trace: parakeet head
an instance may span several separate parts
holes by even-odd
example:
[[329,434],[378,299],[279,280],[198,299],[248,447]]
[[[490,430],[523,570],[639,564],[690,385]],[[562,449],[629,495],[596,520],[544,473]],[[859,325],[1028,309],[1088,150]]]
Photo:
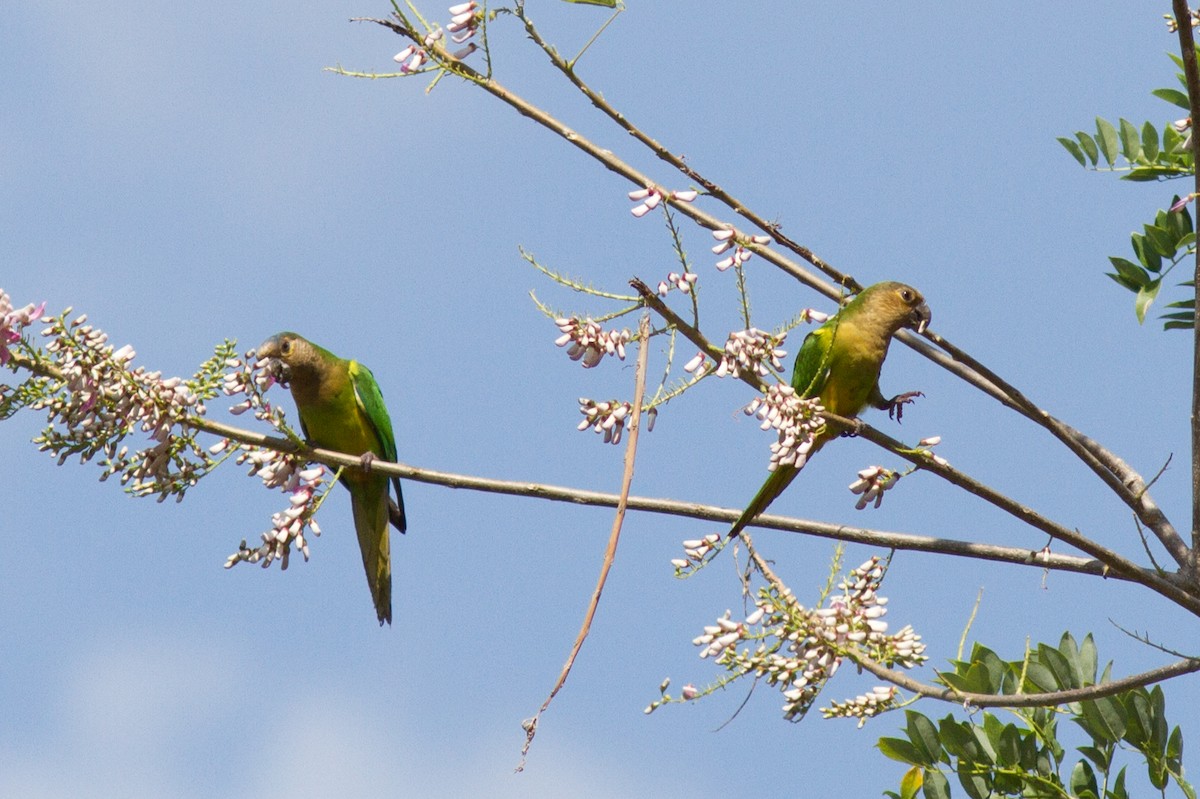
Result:
[[285,331],[270,337],[260,345],[256,352],[257,358],[267,362],[264,367],[270,375],[286,387],[297,370],[303,371],[307,365],[314,363],[319,357],[316,347],[296,333]]
[[902,327],[909,327],[922,334],[931,320],[931,313],[922,294],[914,288],[902,283],[889,281],[873,285],[863,290],[853,302],[861,302],[870,313],[888,321],[894,332]]

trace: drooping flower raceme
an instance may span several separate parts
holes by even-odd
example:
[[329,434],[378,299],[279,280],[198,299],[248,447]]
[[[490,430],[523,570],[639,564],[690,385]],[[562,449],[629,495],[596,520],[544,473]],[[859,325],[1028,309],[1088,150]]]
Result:
[[237,463],[251,463],[251,474],[258,474],[267,488],[279,488],[289,495],[289,507],[272,515],[272,529],[261,534],[261,544],[251,549],[243,539],[237,552],[230,555],[225,564],[225,568],[231,568],[239,562],[260,563],[265,568],[278,559],[282,569],[287,569],[290,551],[294,548],[302,554],[305,561],[309,560],[309,548],[305,536],[306,529],[318,537],[321,531],[314,516],[330,486],[322,487],[328,470],[320,464],[306,468],[292,456],[271,450],[242,445]]
[[[717,684],[722,686],[732,679],[750,676],[780,690],[784,698],[784,717],[795,722],[809,711],[825,685],[846,658],[860,653],[887,667],[913,668],[926,660],[924,645],[909,625],[894,634],[888,634],[886,599],[877,593],[884,573],[882,561],[874,556],[849,573],[822,608],[810,609],[799,604],[788,589],[773,585],[760,589],[755,608],[744,620],[733,619],[728,611],[693,640],[703,658],[713,660],[731,675]],[[895,694],[887,689],[876,689],[867,695],[823,709],[825,717],[848,716],[864,719],[895,706]],[[670,700],[652,702],[648,712]]]
[[[136,353],[127,345],[114,350],[105,333],[86,323],[86,314],[68,322],[65,311],[42,332],[49,340],[43,353],[30,350],[47,371],[30,378],[22,387],[31,408],[47,411],[49,425],[35,440],[42,450],[58,455],[60,464],[72,455],[79,455],[82,463],[102,454],[103,480],[119,472],[128,491],[140,496],[157,494],[159,502],[172,495],[180,501],[185,491],[215,464],[195,439],[195,431],[186,427],[187,417],[205,415],[204,401],[216,395],[222,366],[233,350],[230,341],[218,347],[215,355],[191,378],[165,377],[159,372],[129,366]],[[122,442],[136,430],[145,433],[152,443],[146,448],[132,452]]]
[[634,336],[627,328],[617,331],[604,330],[598,323],[590,319],[581,320],[576,317],[555,319],[555,322],[562,334],[554,343],[560,347],[567,347],[568,356],[575,361],[580,361],[583,367],[591,368],[599,364],[605,355],[613,355],[624,361],[625,355],[625,346]]
[[622,402],[615,400],[598,402],[585,398],[579,398],[580,411],[584,418],[577,427],[581,431],[591,428],[598,434],[603,434],[604,443],[616,444],[620,442],[624,427],[632,412],[632,405],[628,402]]
[[776,335],[770,334],[756,328],[741,331],[736,331],[730,334],[725,345],[723,357],[715,373],[719,377],[730,375],[736,378],[746,374],[752,374],[761,377],[768,376],[772,371],[779,372],[783,369],[782,359],[788,353],[780,347],[786,339],[786,332]]
[[779,436],[771,446],[771,456],[768,467],[768,471],[774,471],[780,466],[792,466],[798,469],[803,468],[814,441],[814,436],[824,427],[823,408],[817,400],[801,398],[792,386],[784,384],[775,384],[768,387],[765,395],[757,397],[745,407],[744,412],[759,419],[762,430],[775,429]]

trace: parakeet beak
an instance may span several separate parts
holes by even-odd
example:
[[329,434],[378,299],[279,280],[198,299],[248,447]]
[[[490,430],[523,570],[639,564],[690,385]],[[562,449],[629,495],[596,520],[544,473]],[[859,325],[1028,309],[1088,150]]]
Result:
[[290,377],[290,368],[280,359],[279,336],[273,336],[260,344],[255,353],[262,365],[263,370],[283,386],[288,386]]
[[932,316],[927,304],[923,302],[913,310],[911,318],[911,325],[919,334],[923,334],[931,321]]
[[277,336],[272,336],[263,342],[256,350],[256,355],[258,359],[276,358],[279,353],[279,341]]

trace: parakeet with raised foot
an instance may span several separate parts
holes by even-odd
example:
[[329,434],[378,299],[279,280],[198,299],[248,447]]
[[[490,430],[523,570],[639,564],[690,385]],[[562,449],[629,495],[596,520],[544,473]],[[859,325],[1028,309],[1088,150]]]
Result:
[[[865,288],[834,315],[806,336],[796,358],[791,384],[799,397],[816,399],[830,413],[849,418],[856,417],[867,405],[894,413],[899,421],[905,404],[914,400],[921,392],[910,392],[886,399],[879,388],[879,375],[893,336],[902,328],[909,327],[922,332],[931,320],[931,313],[921,293],[910,286],[896,282],[881,282]],[[743,528],[766,509],[792,481],[800,469],[793,465],[779,465],[769,476],[750,504],[730,529],[729,538],[737,536]],[[849,431],[842,425],[829,423],[815,436],[807,454],[809,458],[835,437]]]

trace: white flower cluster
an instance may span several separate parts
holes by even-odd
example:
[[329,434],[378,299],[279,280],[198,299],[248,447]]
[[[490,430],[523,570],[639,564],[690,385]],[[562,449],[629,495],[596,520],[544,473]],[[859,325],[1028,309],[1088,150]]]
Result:
[[599,364],[605,355],[613,355],[624,361],[626,351],[625,346],[634,336],[627,328],[617,331],[606,331],[597,323],[591,319],[581,320],[576,317],[555,319],[555,322],[562,334],[555,342],[556,346],[563,347],[570,345],[567,352],[571,360],[581,362],[582,367],[591,368]]
[[603,434],[605,443],[619,444],[627,420],[632,412],[632,405],[628,402],[621,402],[616,400],[596,402],[586,398],[579,398],[580,410],[584,417],[576,429],[583,431],[592,428],[598,434]]
[[[305,469],[290,456],[270,450],[259,450],[244,444],[237,463],[251,462],[251,474],[258,474],[268,488],[278,487],[290,495],[288,508],[272,515],[272,529],[261,534],[262,543],[258,547],[250,548],[245,540],[240,543],[239,550],[228,557],[224,568],[231,568],[239,562],[261,563],[264,569],[279,559],[282,569],[287,569],[290,551],[294,548],[308,561],[309,549],[305,536],[306,527],[317,537],[321,532],[314,515],[328,488],[321,490],[328,470],[320,464]],[[227,442],[221,442],[212,449],[219,451]]]
[[786,339],[786,332],[776,336],[755,328],[741,331],[736,331],[730,334],[725,345],[722,359],[715,372],[718,377],[732,376],[736,378],[746,374],[752,374],[762,377],[769,375],[772,369],[778,372],[784,368],[781,359],[788,353],[780,347]]
[[868,719],[896,706],[895,698],[897,691],[895,686],[876,686],[870,691],[845,702],[831,702],[830,707],[820,709],[824,718],[858,718],[858,728],[863,727]]
[[[477,31],[481,20],[478,3],[473,1],[462,3],[449,7],[448,11],[451,16],[450,22],[446,27],[446,31],[450,33],[452,41],[457,44],[462,44],[473,38]],[[473,44],[470,51],[474,50]],[[455,56],[460,58],[464,56]]]
[[673,287],[678,289],[685,294],[690,293],[698,278],[697,274],[689,272],[682,273],[670,272],[665,281],[660,281],[657,287],[657,293],[661,296],[666,296]]
[[[888,625],[883,619],[887,600],[877,593],[884,571],[880,558],[872,558],[850,572],[837,588],[843,593],[832,598],[826,607],[809,610],[800,605],[788,589],[765,588],[756,602],[757,608],[744,622],[733,621],[728,613],[714,625],[708,626],[692,643],[704,647],[700,657],[711,658],[736,676],[753,675],[780,689],[784,697],[784,717],[789,720],[800,720],[809,710],[827,681],[835,674],[848,650],[857,649],[885,666],[911,668],[925,661],[924,645],[910,626],[893,635],[887,635]],[[748,639],[760,641],[755,648],[738,649],[738,643]],[[747,628],[761,624],[759,633]]]
[[771,446],[771,456],[767,470],[774,471],[780,466],[792,466],[798,469],[803,468],[814,441],[814,436],[824,427],[823,408],[817,400],[801,398],[792,386],[784,384],[775,384],[768,387],[766,394],[756,398],[744,408],[744,412],[759,419],[762,430],[775,429],[779,436]]
[[[79,454],[83,463],[103,452],[101,480],[122,471],[121,484],[131,484],[127,490],[140,496],[158,493],[158,502],[174,494],[177,500],[213,465],[210,458],[196,444],[193,437],[176,429],[190,414],[203,415],[206,409],[190,382],[178,377],[163,378],[161,372],[128,367],[136,352],[128,344],[116,350],[107,343],[108,335],[86,323],[86,314],[66,323],[66,312],[41,333],[50,339],[46,348],[62,378],[30,406],[48,413],[49,426],[36,440],[42,450],[57,453],[61,465],[71,454]],[[135,429],[147,433],[154,445],[133,454],[119,443]]]
[[716,263],[716,268],[720,271],[725,271],[731,267],[746,263],[754,254],[744,246],[747,242],[765,246],[772,241],[771,237],[764,235],[746,236],[729,225],[712,231],[712,236],[718,243],[712,247],[712,252],[718,256],[733,248],[733,253]]
[[40,320],[45,309],[45,301],[36,306],[31,303],[19,309],[14,309],[9,295],[0,288],[0,366],[6,365],[11,356],[8,347],[21,339],[21,329],[35,321]]
[[876,508],[880,507],[884,492],[892,488],[898,481],[900,477],[895,471],[879,466],[871,466],[857,473],[858,479],[849,485],[849,490],[853,493],[860,496],[856,504],[856,509],[861,510],[873,501]]
[[724,615],[716,620],[716,624],[705,626],[702,634],[693,640],[694,645],[704,647],[700,654],[700,658],[719,657],[727,650],[735,649],[737,643],[746,636],[748,626],[758,625],[765,614],[764,608],[759,607],[743,621],[732,621],[731,611],[727,610]]
[[230,414],[240,415],[251,409],[255,418],[274,424],[278,415],[275,408],[262,397],[264,393],[281,380],[281,373],[274,371],[280,365],[273,359],[259,360],[254,349],[246,352],[242,359],[230,358],[224,364],[229,371],[223,376],[222,391],[227,396],[244,396],[243,400],[230,407]]
[[[472,1],[451,6],[448,11],[451,16],[450,23],[444,28],[434,28],[422,39],[422,46],[410,45],[395,55],[392,59],[401,65],[401,72],[406,74],[418,72],[429,60],[429,51],[443,39],[445,32],[451,33],[451,41],[458,45],[466,42],[474,36],[481,20],[478,3]],[[446,51],[446,55],[455,60],[460,60],[470,55],[478,48],[473,42],[453,52]]]
[[677,576],[683,576],[703,566],[709,559],[723,548],[721,535],[714,533],[706,536],[702,539],[684,540],[682,544],[686,558],[671,559],[671,563],[675,568]]

